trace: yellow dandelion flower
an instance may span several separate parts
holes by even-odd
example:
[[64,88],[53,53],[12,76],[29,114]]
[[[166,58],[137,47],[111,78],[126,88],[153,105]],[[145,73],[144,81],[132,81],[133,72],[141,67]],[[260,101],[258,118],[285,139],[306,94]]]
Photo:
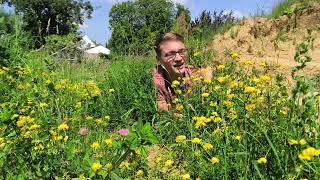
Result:
[[232,80],[234,81],[230,82],[229,87],[230,89],[234,89],[238,87],[239,85],[237,80]]
[[111,88],[107,91],[110,93],[114,93],[116,91],[112,88]]
[[98,124],[101,124],[103,122],[102,118],[99,118],[94,121]]
[[218,66],[217,69],[220,70],[225,69],[225,65],[222,65],[222,64]]
[[165,161],[164,165],[167,167],[171,167],[173,165],[174,161],[172,160],[169,160]]
[[195,139],[192,139],[192,143],[195,144],[200,144],[201,143],[201,139],[197,138],[193,138]]
[[233,52],[232,51],[231,56],[233,59],[237,59],[239,57],[239,53],[237,52]]
[[184,135],[178,135],[176,138],[176,142],[179,143],[180,143],[186,140],[186,136]]
[[176,106],[176,110],[181,111],[184,109],[184,106],[180,104],[179,104]]
[[94,149],[95,149],[95,150],[100,148],[100,146],[99,142],[96,141],[94,142],[89,146]]
[[320,149],[316,149],[313,147],[309,147],[305,149],[298,155],[298,156],[300,160],[310,160],[315,156],[319,156],[320,154]]
[[215,101],[216,102],[210,101],[210,106],[213,107],[217,107],[217,102]]
[[58,126],[58,130],[61,131],[63,130],[64,131],[69,129],[69,126],[65,123],[63,123]]
[[204,79],[204,83],[207,84],[211,84],[212,82],[212,80],[210,79],[206,79],[208,78]]
[[213,90],[217,92],[219,92],[221,90],[221,86],[215,85],[217,86],[214,86]]
[[121,161],[120,167],[122,167],[129,168],[131,164],[131,163],[127,161],[123,161],[122,163]]
[[108,170],[112,168],[112,163],[107,163],[105,166],[106,169]]
[[182,180],[189,180],[190,178],[190,174],[187,173],[187,174],[182,175]]
[[256,108],[255,104],[249,104],[245,106],[245,109],[248,111],[252,111],[256,109]]
[[300,143],[296,140],[292,139],[289,140],[289,145],[298,145]]
[[245,86],[244,93],[251,94],[257,92],[257,89],[255,87],[247,86],[246,88]]
[[219,158],[217,157],[212,157],[210,160],[213,165],[219,164],[220,162]]
[[174,80],[173,82],[172,80],[172,85],[170,85],[174,88],[180,85],[180,82],[176,80]]
[[208,150],[212,150],[213,149],[213,145],[209,143],[205,143],[203,146],[204,149]]
[[267,161],[266,157],[262,157],[258,159],[257,162],[259,164],[266,164],[267,162]]
[[305,139],[301,139],[299,142],[300,145],[304,145],[307,144],[306,140]]
[[143,176],[144,173],[143,170],[139,170],[136,172],[136,176],[139,177]]
[[211,94],[207,93],[202,93],[201,96],[206,98],[207,97]]
[[96,163],[93,163],[91,167],[92,169],[95,173],[101,169],[102,167],[102,165],[98,162],[94,162]]
[[241,141],[241,137],[242,136],[238,135],[233,138],[236,140]]
[[110,147],[112,147],[112,142],[113,142],[112,138],[109,138],[105,140],[105,143]]

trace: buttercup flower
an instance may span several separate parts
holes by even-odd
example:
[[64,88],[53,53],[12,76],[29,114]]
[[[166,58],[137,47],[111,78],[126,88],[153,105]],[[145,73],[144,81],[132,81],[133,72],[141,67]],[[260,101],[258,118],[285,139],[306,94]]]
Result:
[[219,164],[220,161],[219,158],[215,157],[212,157],[210,160],[213,165]]
[[257,163],[262,164],[266,164],[267,163],[267,159],[264,157],[262,157],[258,159],[257,162]]
[[176,142],[179,143],[184,141],[185,139],[186,141],[186,136],[184,135],[178,135],[176,138]]
[[98,162],[96,162],[92,164],[92,169],[95,173],[102,168],[102,165]]

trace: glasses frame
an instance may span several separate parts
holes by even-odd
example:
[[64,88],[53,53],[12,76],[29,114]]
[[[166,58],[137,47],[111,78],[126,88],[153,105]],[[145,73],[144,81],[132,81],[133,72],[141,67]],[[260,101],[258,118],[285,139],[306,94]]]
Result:
[[188,49],[186,48],[182,48],[184,49],[181,49],[177,51],[171,51],[165,54],[164,57],[165,57],[167,61],[171,61],[175,59],[177,54],[177,53],[183,58],[187,58],[188,54]]

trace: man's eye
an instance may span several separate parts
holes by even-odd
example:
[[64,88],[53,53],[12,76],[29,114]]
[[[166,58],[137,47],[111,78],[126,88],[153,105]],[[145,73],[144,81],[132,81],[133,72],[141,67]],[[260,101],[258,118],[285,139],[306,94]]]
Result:
[[166,57],[170,57],[175,56],[176,52],[170,52],[165,55]]

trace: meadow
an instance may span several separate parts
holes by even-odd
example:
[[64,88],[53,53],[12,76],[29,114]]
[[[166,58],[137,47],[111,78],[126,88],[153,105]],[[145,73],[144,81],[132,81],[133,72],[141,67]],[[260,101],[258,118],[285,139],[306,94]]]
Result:
[[[28,49],[18,26],[14,35],[9,36],[4,45],[9,48],[10,56],[8,64],[0,67],[0,179],[184,179],[320,179],[320,173],[320,98],[317,81],[303,75],[299,72],[311,61],[307,53],[312,50],[312,31],[306,40],[298,44],[295,59],[298,64],[289,74],[285,74],[275,66],[266,62],[258,63],[249,59],[242,59],[238,52],[228,51],[224,60],[214,64],[214,53],[202,50],[207,43],[196,39],[188,39],[186,44],[190,47],[189,56],[189,63],[199,67],[198,72],[205,72],[207,64],[214,69],[213,79],[207,80],[200,76],[194,76],[171,82],[177,96],[170,105],[171,111],[161,113],[157,112],[156,91],[152,83],[152,68],[156,65],[155,54],[144,56],[113,56],[108,59],[99,58],[94,60],[80,59],[81,63],[67,60],[50,54],[50,49],[32,50]],[[189,81],[193,85],[186,89],[180,87]],[[278,16],[276,11],[272,16]]]

